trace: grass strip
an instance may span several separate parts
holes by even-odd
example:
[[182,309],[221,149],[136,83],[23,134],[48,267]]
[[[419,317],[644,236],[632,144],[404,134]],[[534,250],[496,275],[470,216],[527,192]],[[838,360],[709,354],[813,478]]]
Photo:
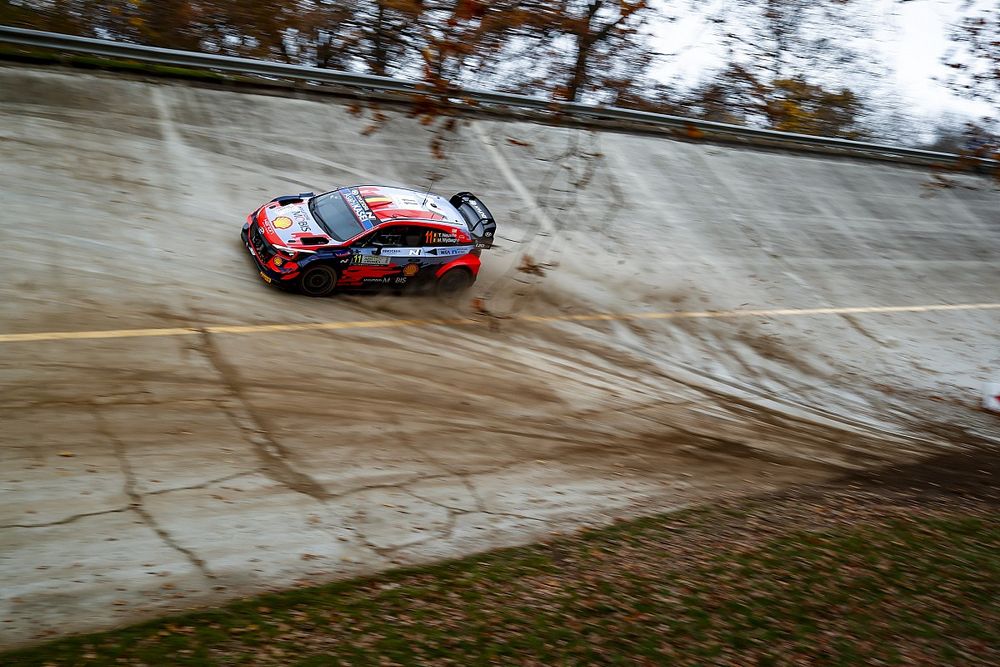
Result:
[[0,663],[14,665],[176,665],[585,664],[811,664],[815,665],[892,664],[997,664],[1000,660],[1000,524],[994,511],[915,510],[861,505],[847,499],[834,504],[785,501],[783,508],[751,503],[629,521],[532,546],[502,550],[431,566],[396,570],[371,578],[243,599],[216,610],[183,615],[106,633],[68,638],[0,657]]

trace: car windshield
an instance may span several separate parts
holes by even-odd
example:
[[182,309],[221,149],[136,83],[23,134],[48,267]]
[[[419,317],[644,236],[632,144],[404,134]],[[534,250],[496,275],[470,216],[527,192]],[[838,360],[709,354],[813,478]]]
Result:
[[356,217],[338,192],[332,192],[313,198],[309,203],[309,209],[317,221],[331,237],[338,241],[344,241],[356,235],[363,230]]

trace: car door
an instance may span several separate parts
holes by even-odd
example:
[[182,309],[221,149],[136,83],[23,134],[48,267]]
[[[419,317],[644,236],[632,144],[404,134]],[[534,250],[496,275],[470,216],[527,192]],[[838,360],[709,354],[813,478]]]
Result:
[[401,228],[401,247],[388,250],[383,248],[382,253],[393,257],[393,264],[399,267],[397,283],[408,284],[434,282],[439,268],[472,250],[471,241],[467,236],[463,239],[449,226],[426,223],[411,222]]
[[448,227],[409,222],[379,228],[373,235],[360,240],[353,246],[351,264],[342,274],[341,283],[343,287],[384,288],[400,288],[410,285],[435,281],[437,270],[445,264],[470,251],[471,245],[462,245],[458,236]]
[[400,269],[395,262],[394,252],[402,247],[403,237],[399,225],[379,229],[369,236],[361,238],[352,245],[350,264],[341,272],[340,283],[343,287],[371,289],[380,289],[403,284],[407,281],[398,282],[397,279]]
[[384,258],[388,258],[390,266],[394,267],[392,285],[399,286],[422,282],[429,273],[427,269],[435,263],[435,257],[427,252],[424,242],[424,228],[418,224],[409,223],[393,227],[392,245],[385,244],[378,253]]
[[461,239],[454,229],[442,226],[434,226],[428,225],[423,230],[423,251],[427,257],[428,274],[436,275],[438,269],[460,257],[467,254],[472,250],[471,241],[467,236]]

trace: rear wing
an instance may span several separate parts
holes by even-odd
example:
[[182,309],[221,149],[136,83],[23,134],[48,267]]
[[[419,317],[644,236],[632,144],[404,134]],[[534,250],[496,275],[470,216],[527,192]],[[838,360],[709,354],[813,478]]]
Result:
[[496,228],[496,224],[492,215],[482,202],[474,194],[467,192],[462,192],[451,196],[450,203],[457,208],[467,222],[476,248],[487,249],[492,248]]

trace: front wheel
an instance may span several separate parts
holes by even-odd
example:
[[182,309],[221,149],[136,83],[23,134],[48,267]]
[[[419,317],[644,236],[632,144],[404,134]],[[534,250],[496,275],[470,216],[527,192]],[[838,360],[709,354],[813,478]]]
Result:
[[435,289],[435,293],[439,296],[447,296],[456,295],[466,290],[472,285],[473,279],[469,271],[461,268],[457,268],[448,271],[438,279]]
[[324,297],[330,295],[335,290],[337,283],[337,274],[333,268],[325,265],[318,265],[309,268],[304,271],[299,280],[299,284],[302,292],[311,297]]

